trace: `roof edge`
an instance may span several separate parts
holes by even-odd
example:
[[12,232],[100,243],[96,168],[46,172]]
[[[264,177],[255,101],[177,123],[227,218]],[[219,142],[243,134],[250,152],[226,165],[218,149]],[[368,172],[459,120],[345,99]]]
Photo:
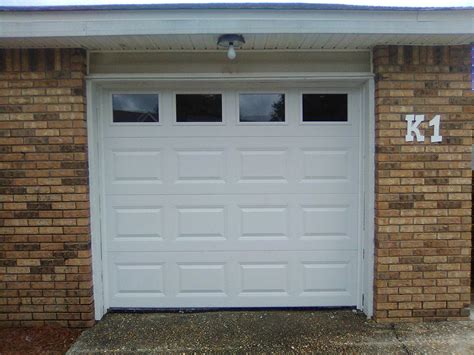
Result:
[[61,6],[0,6],[0,12],[44,12],[67,11],[115,11],[146,10],[227,10],[231,9],[240,10],[304,10],[333,11],[411,11],[459,11],[474,10],[474,6],[470,7],[400,7],[378,6],[355,5],[333,4],[299,3],[244,3],[197,3],[175,4],[125,4],[103,5],[79,5],[71,6],[67,5]]

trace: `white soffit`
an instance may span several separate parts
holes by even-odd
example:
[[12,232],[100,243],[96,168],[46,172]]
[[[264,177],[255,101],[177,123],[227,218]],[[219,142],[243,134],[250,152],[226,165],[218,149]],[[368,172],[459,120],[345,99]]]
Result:
[[[363,34],[245,34],[246,44],[239,50],[293,50],[368,49],[376,45],[460,45],[474,42],[474,35],[401,35],[375,34],[371,35]],[[165,35],[115,36],[65,37],[0,38],[0,48],[84,48],[94,51],[111,50],[115,51],[140,50],[161,50],[165,51],[188,50],[217,50],[217,39],[219,35]]]
[[244,35],[247,41],[242,50],[261,50],[284,49],[294,50],[349,49],[367,49],[377,45],[458,45],[474,43],[474,9],[443,11],[295,11],[234,9],[230,10],[106,11],[82,11],[0,12],[0,48],[36,48],[79,47],[96,50],[215,50],[218,36],[224,33],[239,33]]

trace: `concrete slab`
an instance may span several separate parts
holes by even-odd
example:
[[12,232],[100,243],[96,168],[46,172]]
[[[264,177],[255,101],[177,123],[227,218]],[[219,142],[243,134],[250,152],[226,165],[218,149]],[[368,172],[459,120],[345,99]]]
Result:
[[289,353],[312,352],[322,353],[409,354],[434,354],[438,353],[463,354],[474,354],[474,322],[447,322],[416,324],[379,324],[367,319],[362,313],[349,310],[326,311],[230,311],[191,313],[114,313],[108,314],[94,327],[84,332],[67,354],[122,353],[179,353],[194,352],[203,353],[228,352]]

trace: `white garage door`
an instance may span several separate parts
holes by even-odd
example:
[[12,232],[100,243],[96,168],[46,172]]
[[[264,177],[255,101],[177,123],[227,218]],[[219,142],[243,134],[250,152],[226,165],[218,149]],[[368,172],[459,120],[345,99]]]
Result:
[[104,97],[101,121],[101,134],[103,201],[103,245],[105,301],[107,307],[243,307],[352,306],[358,303],[360,194],[359,189],[360,155],[360,96],[356,90],[325,90],[286,86],[247,86],[220,89],[213,85],[212,90],[160,89],[143,92],[107,92]]

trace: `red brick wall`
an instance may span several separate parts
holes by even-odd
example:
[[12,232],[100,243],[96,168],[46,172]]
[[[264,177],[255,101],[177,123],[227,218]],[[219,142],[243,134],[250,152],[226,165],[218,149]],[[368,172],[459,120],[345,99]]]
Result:
[[0,50],[0,290],[0,325],[37,325],[54,323],[66,326],[87,326],[92,324],[93,314],[89,220],[88,176],[84,78],[85,72],[85,51],[72,49],[42,49],[36,50]]
[[[474,96],[471,90],[471,59],[469,46],[435,47],[383,46],[374,49],[374,69],[376,76],[376,202],[375,316],[378,321],[412,321],[458,319],[467,317],[470,298],[471,215],[471,126],[474,116]],[[425,114],[426,118],[421,127],[426,133],[425,143],[405,142],[406,127],[405,114]],[[442,143],[430,143],[432,128],[428,128],[428,121],[436,114],[441,114],[441,125]]]

